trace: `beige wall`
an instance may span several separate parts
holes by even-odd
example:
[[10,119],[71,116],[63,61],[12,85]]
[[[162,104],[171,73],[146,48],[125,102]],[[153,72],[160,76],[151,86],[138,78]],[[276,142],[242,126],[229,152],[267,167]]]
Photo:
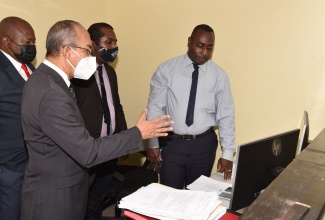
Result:
[[33,63],[38,66],[44,59],[46,51],[45,48],[45,42],[47,33],[50,27],[57,21],[66,19],[78,21],[87,28],[94,22],[103,21],[107,21],[108,17],[108,3],[104,0],[93,0],[91,1],[81,0],[29,0],[25,1],[17,0],[0,0],[0,20],[8,16],[15,16],[23,18],[31,24],[34,29],[36,37],[37,56],[35,61]]
[[3,0],[0,2],[1,18],[11,15],[19,16],[30,22],[36,30],[38,55],[37,65],[43,60],[46,34],[50,26],[57,20],[68,19],[78,20],[87,28],[92,22],[105,21],[114,26],[120,50],[118,59],[115,64],[119,79],[120,94],[129,126],[134,125],[140,113],[146,106],[151,76],[158,65],[165,60],[186,53],[187,38],[196,24],[207,23],[215,30],[216,44],[212,60],[225,69],[229,75],[236,107],[236,143],[239,144],[298,127],[303,110],[307,110],[310,118],[310,138],[313,139],[325,126],[325,110],[325,2],[321,0],[277,0],[271,1],[251,0],[247,1],[207,0],[198,1],[190,0],[135,0],[104,0],[82,1],[71,0],[33,1]]
[[298,127],[304,110],[308,110],[310,122],[310,138],[313,139],[325,126],[325,30],[324,26],[325,16],[325,2],[321,0],[285,0],[268,1],[252,0],[248,1],[208,0],[197,1],[189,0],[166,0],[162,1],[142,0],[138,1],[118,0],[109,0],[109,19],[114,25],[119,38],[120,54],[116,69],[119,75],[121,94],[129,124],[133,123],[147,102],[150,78],[159,63],[186,52],[187,38],[196,24],[206,23],[214,27],[216,38],[216,44],[212,60],[216,62],[228,72],[231,82],[236,109],[236,145],[275,134]]
[[121,94],[130,124],[135,121],[139,113],[143,109],[147,102],[150,78],[158,64],[168,59],[186,52],[187,38],[196,24],[207,23],[214,28],[216,36],[216,45],[212,59],[227,71],[230,77],[236,108],[236,139],[238,144],[298,127],[304,109],[309,112],[311,128],[309,137],[313,138],[324,128],[325,116],[325,51],[325,2],[321,0],[302,1],[292,0],[261,1],[257,0],[244,1],[210,0],[197,1],[181,0],[176,1],[172,0],[157,1],[147,0],[134,1],[122,0],[117,1],[109,0],[109,19],[114,25],[119,38],[120,54],[116,69],[119,75]]

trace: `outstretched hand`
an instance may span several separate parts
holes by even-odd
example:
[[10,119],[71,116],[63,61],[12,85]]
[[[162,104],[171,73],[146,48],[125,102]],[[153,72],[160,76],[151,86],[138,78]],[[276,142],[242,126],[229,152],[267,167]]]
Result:
[[142,113],[136,124],[136,125],[140,131],[142,136],[142,139],[147,139],[156,137],[167,136],[168,134],[167,132],[171,131],[172,127],[169,125],[173,124],[173,121],[169,121],[169,115],[164,115],[150,120],[146,120],[147,113],[147,109],[145,109]]

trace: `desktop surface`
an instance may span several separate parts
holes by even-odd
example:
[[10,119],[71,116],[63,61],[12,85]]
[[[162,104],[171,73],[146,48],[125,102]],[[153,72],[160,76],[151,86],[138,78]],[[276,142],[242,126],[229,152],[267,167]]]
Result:
[[[217,172],[217,173],[214,174],[210,176],[210,178],[220,182],[227,183],[229,183],[229,186],[232,186],[232,180],[230,181],[224,181],[224,177],[223,174]],[[221,201],[221,205],[227,208],[228,209],[229,209],[230,201],[230,200],[219,197],[220,201]]]
[[[124,210],[123,213],[123,215],[129,219],[136,220],[158,220],[154,218],[153,218],[143,215],[127,210]],[[220,220],[236,220],[241,216],[238,213],[227,210],[227,211],[223,216],[218,219]]]
[[[210,176],[210,178],[219,182],[224,183],[228,183],[230,187],[232,187],[234,180],[234,178],[236,170],[236,166],[237,165],[233,164],[233,170],[232,177],[230,181],[224,181],[224,177],[222,173],[217,172]],[[225,199],[221,197],[219,197],[220,201],[221,201],[221,205],[229,209],[230,205],[231,193],[230,191],[230,199]],[[228,210],[228,212],[231,212],[236,214],[237,216],[241,214],[245,211],[246,207],[243,208],[235,211]]]

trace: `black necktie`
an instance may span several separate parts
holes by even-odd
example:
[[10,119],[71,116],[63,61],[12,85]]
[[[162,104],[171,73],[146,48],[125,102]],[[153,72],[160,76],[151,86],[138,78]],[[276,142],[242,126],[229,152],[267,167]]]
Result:
[[101,88],[102,98],[104,114],[104,121],[107,125],[107,134],[111,133],[110,132],[110,126],[111,122],[110,115],[109,107],[108,105],[106,92],[105,85],[103,80],[102,71],[102,66],[98,66],[98,69],[97,67],[100,82]]
[[192,74],[192,81],[190,93],[188,105],[186,119],[186,123],[189,128],[193,123],[194,119],[194,111],[196,95],[197,86],[198,78],[199,70],[198,72],[199,67],[198,65],[193,63],[194,70]]
[[69,89],[72,96],[75,102],[77,102],[76,99],[76,97],[74,89],[72,86],[71,82],[70,84]]

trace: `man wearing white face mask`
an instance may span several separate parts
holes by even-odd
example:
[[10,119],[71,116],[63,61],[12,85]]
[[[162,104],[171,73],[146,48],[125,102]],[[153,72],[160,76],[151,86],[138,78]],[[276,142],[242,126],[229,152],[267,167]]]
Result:
[[[80,60],[77,66],[75,68],[72,64],[69,60],[69,59],[66,58],[67,61],[74,70],[74,74],[73,77],[76,78],[84,80],[88,80],[92,74],[92,70],[93,72],[96,68],[96,58],[91,56],[91,49],[87,48],[85,48],[73,45],[69,45],[70,49],[80,58]],[[89,56],[83,57],[82,57],[78,54],[74,48],[78,48],[87,51],[86,54]],[[44,62],[47,63],[47,61]]]
[[164,136],[171,130],[171,121],[165,122],[170,116],[165,115],[149,121],[145,120],[147,111],[143,112],[135,126],[123,132],[106,137],[94,139],[86,129],[80,112],[69,89],[71,78],[76,77],[87,80],[93,73],[96,67],[96,60],[90,56],[91,52],[91,41],[88,33],[79,23],[68,20],[56,22],[48,32],[46,43],[47,52],[45,61],[35,70],[25,85],[22,98],[22,126],[29,155],[29,162],[26,169],[22,193],[22,201],[21,220],[39,220],[76,219],[81,220],[85,218],[87,203],[89,180],[88,168],[112,159],[143,149],[142,139]]

